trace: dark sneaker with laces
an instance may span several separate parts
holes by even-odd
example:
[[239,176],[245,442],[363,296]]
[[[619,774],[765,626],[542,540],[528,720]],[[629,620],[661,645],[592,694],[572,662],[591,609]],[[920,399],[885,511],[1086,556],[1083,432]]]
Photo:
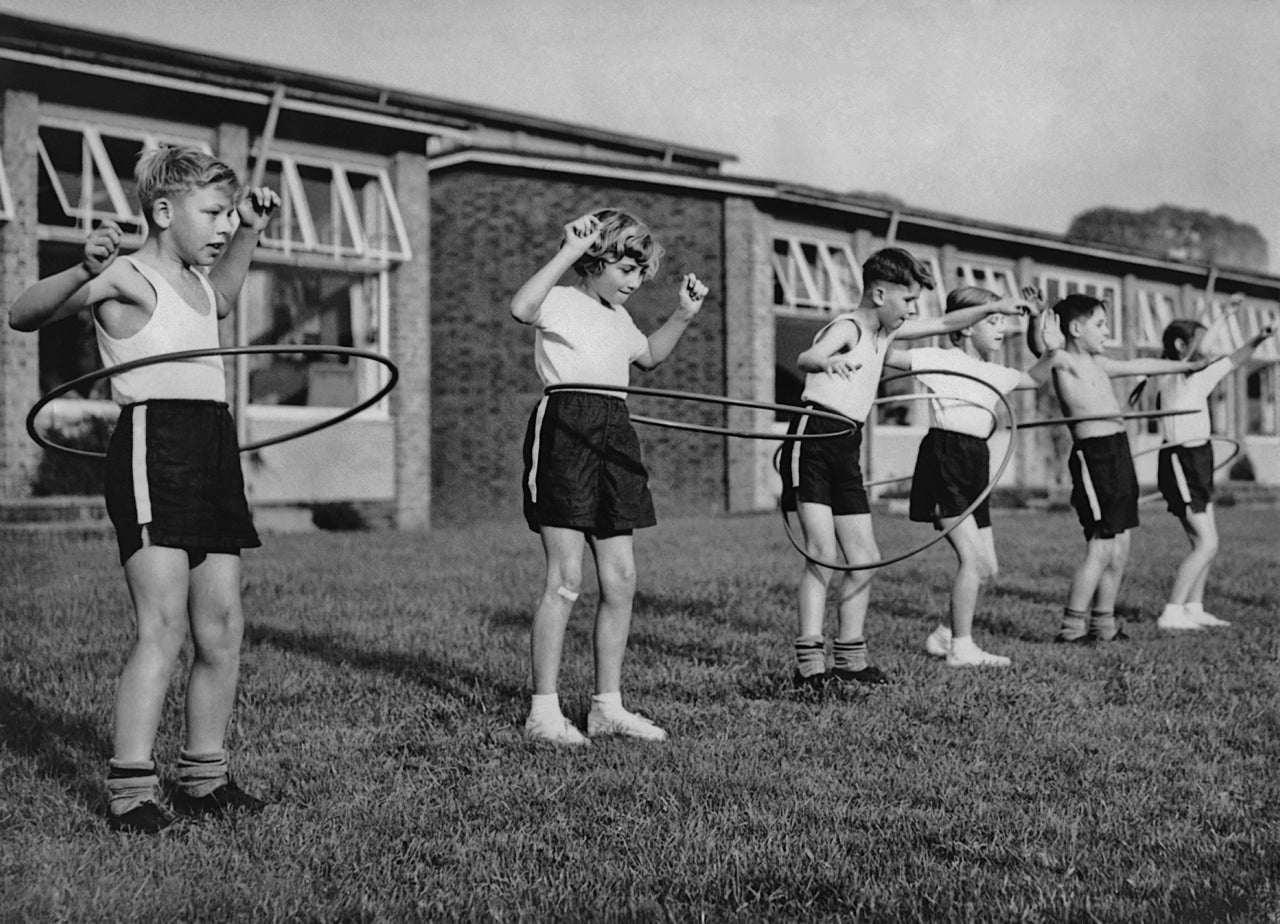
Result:
[[829,675],[824,671],[813,675],[805,676],[797,669],[793,674],[792,681],[793,687],[799,691],[823,692]]
[[125,833],[148,834],[156,834],[173,823],[176,819],[153,801],[145,801],[128,812],[117,815],[113,814],[108,816],[107,823],[111,830]]
[[831,671],[831,675],[834,680],[841,682],[855,682],[859,684],[871,686],[878,685],[887,685],[891,683],[890,679],[886,674],[876,667],[869,665],[865,668],[857,671],[840,668],[836,668]]
[[241,790],[233,781],[229,780],[207,795],[196,798],[179,789],[172,795],[171,802],[176,812],[181,815],[192,817],[221,817],[236,813],[252,814],[260,811],[266,806],[265,802]]

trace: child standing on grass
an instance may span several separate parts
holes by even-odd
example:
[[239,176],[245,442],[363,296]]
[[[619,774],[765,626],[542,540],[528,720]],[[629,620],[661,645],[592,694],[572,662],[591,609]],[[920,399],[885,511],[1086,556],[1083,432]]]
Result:
[[[1127,375],[1154,375],[1195,371],[1204,364],[1158,358],[1118,360],[1103,355],[1108,335],[1108,317],[1105,302],[1082,293],[1072,293],[1054,306],[1066,346],[1046,353],[1063,414],[1069,417],[1098,417],[1115,414],[1114,418],[1080,421],[1070,425],[1073,438],[1069,467],[1072,483],[1071,503],[1078,515],[1087,543],[1085,556],[1073,575],[1057,641],[1070,643],[1126,641],[1127,637],[1115,618],[1115,605],[1129,554],[1130,530],[1139,526],[1137,481],[1120,407],[1109,379]],[[1038,355],[1042,349],[1032,336],[1032,348]]]
[[[260,810],[265,803],[239,789],[229,774],[225,737],[235,700],[243,626],[240,596],[240,549],[260,546],[245,497],[235,429],[228,408],[220,356],[144,366],[112,378],[113,399],[122,407],[105,462],[105,495],[134,609],[136,638],[116,688],[113,752],[106,781],[111,829],[154,834],[175,820],[159,803],[159,780],[152,753],[170,678],[190,631],[195,650],[187,686],[185,743],[178,762],[178,786],[171,805],[179,814],[193,816]],[[89,235],[81,264],[28,287],[10,309],[11,327],[30,332],[81,311],[91,310],[103,363],[108,367],[169,352],[218,347],[218,321],[233,309],[259,236],[280,200],[266,187],[242,191],[232,168],[193,147],[168,147],[143,153],[136,168],[137,191],[150,233],[139,251],[117,259],[121,229],[109,221]]]
[[[954,667],[1010,665],[1010,658],[983,651],[972,639],[972,626],[981,585],[996,575],[998,565],[987,499],[957,525],[956,520],[986,488],[991,476],[988,437],[992,434],[999,397],[1016,389],[1036,388],[1048,381],[1051,363],[1044,357],[1026,373],[995,362],[1004,339],[1005,316],[997,313],[949,335],[957,349],[926,347],[892,353],[886,364],[919,372],[921,382],[936,396],[929,402],[931,425],[919,448],[911,486],[909,517],[916,522],[932,522],[937,530],[952,528],[946,537],[957,556],[957,570],[952,583],[948,618],[926,638],[925,650]],[[947,314],[999,301],[999,296],[988,290],[968,285],[947,294]],[[1053,313],[1037,311],[1042,338],[1051,350],[1062,346]],[[1034,288],[1023,288],[1022,297],[1037,306],[1040,298]],[[950,371],[968,374],[991,386],[945,372]]]
[[[922,291],[935,285],[929,268],[903,249],[887,248],[874,253],[862,266],[863,290],[857,309],[837,316],[816,335],[812,346],[798,356],[798,366],[807,373],[802,400],[805,405],[839,413],[860,424],[849,436],[785,443],[782,460],[784,510],[798,511],[808,557],[832,562],[840,550],[850,564],[866,564],[880,558],[860,468],[861,427],[875,399],[886,355],[894,339],[912,339],[951,333],[969,327],[994,313],[1017,314],[1030,310],[1024,302],[1012,298],[968,307],[935,319],[914,319]],[[840,682],[878,685],[890,682],[884,673],[869,663],[864,628],[873,569],[843,572],[838,599],[838,633],[833,644],[833,669],[829,676]],[[797,688],[819,690],[828,678],[824,631],[826,600],[834,570],[806,560],[799,583],[798,631],[794,644],[796,666],[792,682]],[[839,422],[800,414],[788,429],[795,435],[828,433],[844,428]]]
[[[1201,370],[1164,378],[1158,396],[1158,406],[1164,410],[1193,410],[1195,414],[1165,417],[1161,421],[1165,446],[1158,452],[1157,483],[1169,511],[1178,518],[1192,547],[1180,563],[1166,604],[1156,624],[1162,630],[1193,630],[1230,625],[1205,610],[1203,600],[1209,571],[1219,548],[1213,502],[1213,478],[1214,464],[1207,398],[1219,382],[1249,359],[1257,347],[1276,332],[1268,326],[1229,355],[1213,358]],[[1171,322],[1163,333],[1163,358],[1172,360],[1181,359],[1205,360],[1198,347],[1209,329],[1195,320],[1182,319]],[[1136,403],[1146,383],[1142,383],[1130,395],[1130,404]],[[1242,302],[1241,296],[1233,296],[1227,311],[1237,310]],[[1224,312],[1219,322],[1230,315]]]
[[[559,251],[515,293],[509,308],[517,321],[536,327],[535,364],[543,385],[583,382],[600,388],[544,395],[530,417],[525,443],[524,510],[529,527],[540,535],[546,558],[546,577],[531,631],[533,691],[526,735],[568,746],[590,743],[561,711],[558,695],[558,677],[567,622],[581,588],[583,558],[588,545],[594,557],[600,588],[594,639],[596,689],[587,719],[588,736],[620,735],[655,741],[667,740],[667,732],[646,718],[624,708],[621,698],[621,672],[629,631],[636,582],[632,531],[657,523],[638,440],[628,414],[624,393],[609,389],[628,386],[631,365],[650,370],[666,359],[698,312],[709,289],[690,273],[680,283],[678,307],[660,328],[647,337],[637,327],[623,305],[638,288],[657,273],[663,250],[645,225],[627,212],[605,208],[567,223]],[[579,277],[574,286],[555,285],[571,267]]]

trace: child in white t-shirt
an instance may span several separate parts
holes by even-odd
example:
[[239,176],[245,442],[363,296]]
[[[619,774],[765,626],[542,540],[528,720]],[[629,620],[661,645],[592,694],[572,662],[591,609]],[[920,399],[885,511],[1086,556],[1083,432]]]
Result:
[[[919,448],[912,484],[909,515],[913,521],[934,523],[936,529],[950,528],[984,490],[990,478],[988,438],[993,430],[999,396],[1020,388],[1035,388],[1050,378],[1049,351],[1062,344],[1053,312],[1037,313],[1042,336],[1047,339],[1045,356],[1026,373],[992,361],[1000,352],[1005,326],[1004,315],[996,313],[949,336],[958,349],[927,347],[893,353],[888,364],[911,369],[935,396],[929,401],[931,425]],[[948,620],[939,624],[926,640],[926,651],[953,666],[1008,666],[1010,659],[984,651],[972,640],[972,627],[981,584],[996,574],[997,564],[988,503],[986,499],[946,535],[959,560],[952,586]],[[999,301],[997,294],[978,287],[963,287],[948,294],[947,313]],[[1038,292],[1030,287],[1021,293],[1030,304],[1038,304]],[[989,388],[977,381],[947,372],[965,373],[989,384]]]

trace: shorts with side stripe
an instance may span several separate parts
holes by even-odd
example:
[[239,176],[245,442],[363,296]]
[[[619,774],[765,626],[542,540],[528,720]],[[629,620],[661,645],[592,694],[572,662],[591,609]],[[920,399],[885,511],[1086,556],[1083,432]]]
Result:
[[1138,510],[1139,489],[1133,464],[1127,434],[1122,432],[1078,440],[1072,445],[1069,467],[1072,483],[1071,503],[1077,514],[1087,539],[1109,539],[1139,525]]
[[524,443],[524,513],[529,529],[539,533],[543,525],[578,530],[603,539],[657,524],[639,443],[625,401],[620,397],[590,392],[565,391],[544,396],[530,416]]
[[[784,442],[780,466],[783,485],[781,501],[784,511],[795,512],[800,502],[830,506],[833,515],[853,515],[870,513],[870,508],[860,467],[861,426],[847,436]],[[848,429],[849,423],[801,413],[794,418],[787,429],[789,434],[819,434]]]
[[239,554],[240,549],[261,546],[247,503],[234,423],[225,402],[188,400],[155,400],[123,406],[107,450],[104,491],[108,513],[116,530],[121,564],[146,544],[187,550],[194,568],[209,553]]
[[[946,429],[931,428],[924,437],[918,450],[910,494],[909,517],[912,521],[933,523],[941,529],[940,518],[956,517],[963,513],[987,487],[989,480],[989,447],[986,439]],[[979,529],[991,526],[989,501],[985,498],[972,514]]]
[[1158,455],[1157,484],[1170,513],[1184,518],[1188,512],[1202,513],[1213,500],[1214,457],[1211,442],[1206,442],[1197,446],[1174,446],[1160,448]]

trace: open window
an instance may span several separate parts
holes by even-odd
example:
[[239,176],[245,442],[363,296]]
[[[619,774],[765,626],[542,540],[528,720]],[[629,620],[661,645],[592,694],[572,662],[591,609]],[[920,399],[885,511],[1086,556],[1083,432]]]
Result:
[[1038,285],[1046,297],[1046,305],[1051,308],[1060,300],[1071,294],[1082,293],[1105,302],[1108,316],[1108,346],[1118,346],[1122,343],[1124,327],[1123,305],[1120,280],[1105,277],[1055,271],[1046,271],[1041,274]]

